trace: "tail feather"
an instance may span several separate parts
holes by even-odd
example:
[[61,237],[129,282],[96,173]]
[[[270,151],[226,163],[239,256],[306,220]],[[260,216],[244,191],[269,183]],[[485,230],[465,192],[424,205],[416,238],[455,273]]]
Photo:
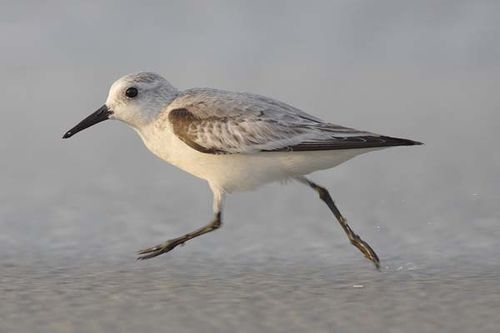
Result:
[[407,139],[376,135],[364,135],[362,136],[334,137],[332,139],[325,141],[303,142],[297,145],[283,147],[275,150],[266,150],[269,151],[309,151],[332,150],[345,150],[352,149],[375,148],[379,148],[395,146],[401,146],[422,145],[422,143],[420,142]]

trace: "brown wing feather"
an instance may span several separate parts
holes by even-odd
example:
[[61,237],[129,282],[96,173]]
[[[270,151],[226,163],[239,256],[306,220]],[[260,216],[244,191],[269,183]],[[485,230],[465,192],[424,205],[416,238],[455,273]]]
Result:
[[202,121],[193,114],[184,108],[181,108],[170,111],[168,117],[173,127],[174,134],[181,140],[189,146],[194,149],[203,153],[216,154],[223,154],[224,152],[220,150],[214,148],[208,147],[208,148],[201,145],[196,142],[196,138],[189,130],[190,126],[194,125]]
[[[358,135],[341,136],[345,133],[356,133],[356,130],[331,124],[324,123],[309,125],[297,124],[287,125],[278,123],[274,120],[257,118],[253,124],[256,126],[253,131],[244,129],[235,118],[212,116],[199,117],[185,108],[179,108],[170,111],[168,118],[173,128],[174,134],[190,147],[202,153],[215,154],[227,154],[261,152],[338,150],[372,148],[408,145],[417,145],[422,143],[406,139],[378,135],[360,131]],[[300,141],[290,142],[283,142],[283,135],[288,134],[295,137],[312,129],[324,135],[314,137],[313,139],[305,137]]]

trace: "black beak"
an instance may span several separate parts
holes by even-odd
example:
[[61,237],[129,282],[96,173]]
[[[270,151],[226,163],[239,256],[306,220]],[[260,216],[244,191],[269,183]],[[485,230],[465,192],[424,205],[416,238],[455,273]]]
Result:
[[109,110],[107,106],[103,104],[103,106],[83,120],[70,130],[64,134],[63,139],[69,138],[75,134],[87,128],[105,120],[109,119],[109,117],[114,111]]

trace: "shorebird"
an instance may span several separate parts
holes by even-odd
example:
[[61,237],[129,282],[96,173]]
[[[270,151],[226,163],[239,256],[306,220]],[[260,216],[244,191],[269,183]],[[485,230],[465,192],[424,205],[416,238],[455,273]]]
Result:
[[189,173],[207,181],[213,193],[214,218],[210,223],[192,232],[138,252],[138,259],[144,260],[161,255],[194,238],[220,228],[222,221],[222,209],[224,197],[229,193],[254,189],[266,183],[292,179],[311,187],[327,205],[343,229],[352,244],[379,268],[379,258],[373,249],[352,230],[334,202],[327,189],[305,177],[314,171],[332,168],[358,155],[387,147],[417,145],[422,143],[406,139],[391,137],[345,127],[324,121],[280,101],[259,95],[204,88],[198,88],[179,91],[159,74],[147,72],[125,75],[112,84],[105,104],[64,134],[63,138],[68,138],[82,130],[108,119],[120,120],[134,129],[142,139],[146,147],[156,156]]

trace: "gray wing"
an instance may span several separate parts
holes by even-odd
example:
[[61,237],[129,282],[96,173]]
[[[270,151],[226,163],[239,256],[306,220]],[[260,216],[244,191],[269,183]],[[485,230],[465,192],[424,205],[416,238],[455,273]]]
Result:
[[284,103],[265,97],[251,94],[230,92],[210,89],[193,89],[184,92],[173,101],[166,110],[175,135],[192,148],[204,153],[221,154],[249,153],[279,151],[301,151],[354,149],[418,144],[410,140],[389,137],[323,122],[323,121]]

